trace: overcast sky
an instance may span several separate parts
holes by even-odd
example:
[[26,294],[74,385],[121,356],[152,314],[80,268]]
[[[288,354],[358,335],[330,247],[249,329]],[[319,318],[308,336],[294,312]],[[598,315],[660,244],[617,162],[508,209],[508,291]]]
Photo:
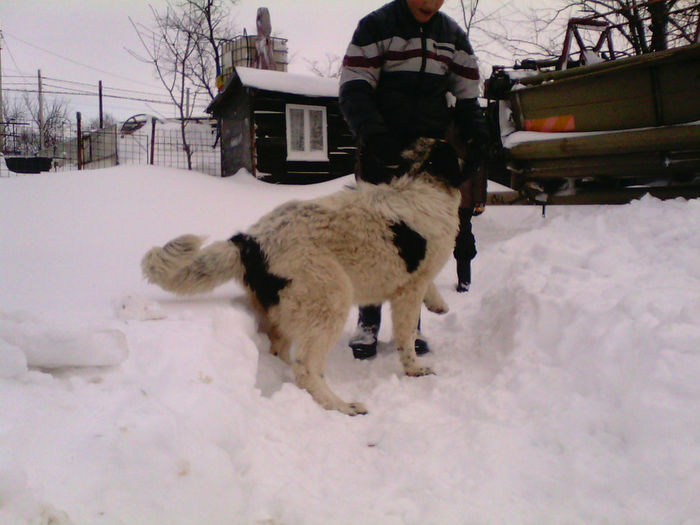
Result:
[[[1,53],[4,92],[7,97],[28,86],[36,89],[37,70],[41,70],[45,90],[60,93],[70,87],[96,93],[98,81],[102,80],[107,94],[162,101],[164,91],[155,77],[152,66],[141,63],[129,54],[128,49],[142,51],[128,17],[148,25],[152,19],[148,4],[158,9],[165,5],[163,0],[3,0],[0,4],[0,27],[4,36]],[[299,73],[309,72],[308,60],[324,60],[326,54],[342,56],[359,18],[384,4],[385,0],[241,0],[231,10],[233,23],[241,32],[245,27],[249,34],[254,34],[257,7],[265,6],[270,10],[274,35],[287,38],[291,62],[288,70]],[[120,119],[142,111],[172,117],[172,111],[166,105],[114,98],[105,98],[105,111]],[[70,112],[82,111],[83,115],[94,116],[97,112],[97,96],[69,97]],[[455,17],[459,17],[458,0],[446,0],[443,10]],[[482,0],[483,9],[493,9],[505,0]],[[110,91],[111,87],[130,91]]]

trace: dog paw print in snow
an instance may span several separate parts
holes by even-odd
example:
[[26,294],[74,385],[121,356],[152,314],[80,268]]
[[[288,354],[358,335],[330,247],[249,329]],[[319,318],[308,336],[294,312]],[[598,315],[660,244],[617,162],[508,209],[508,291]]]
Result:
[[138,295],[127,295],[116,301],[114,305],[117,317],[123,320],[138,320],[140,321],[165,319],[167,316],[161,306],[157,302],[148,300]]

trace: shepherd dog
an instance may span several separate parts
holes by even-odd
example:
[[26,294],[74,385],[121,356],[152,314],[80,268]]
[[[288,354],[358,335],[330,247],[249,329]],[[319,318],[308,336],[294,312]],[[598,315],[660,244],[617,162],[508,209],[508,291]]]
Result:
[[229,239],[205,244],[205,238],[190,234],[183,235],[147,252],[141,262],[144,278],[166,290],[181,295],[205,293],[232,279],[243,287],[258,318],[260,328],[270,337],[270,352],[291,364],[297,386],[306,390],[320,406],[351,415],[368,413],[360,402],[345,402],[330,389],[323,377],[326,357],[340,337],[352,306],[390,302],[394,342],[404,372],[411,377],[433,374],[431,368],[420,363],[415,352],[414,343],[422,303],[434,313],[445,313],[449,308],[432,282],[452,253],[458,228],[459,186],[465,179],[454,147],[438,139],[420,138],[402,153],[402,162],[397,175],[390,182],[375,185],[363,182],[323,197],[305,201],[290,201],[272,210],[245,232],[238,233]]

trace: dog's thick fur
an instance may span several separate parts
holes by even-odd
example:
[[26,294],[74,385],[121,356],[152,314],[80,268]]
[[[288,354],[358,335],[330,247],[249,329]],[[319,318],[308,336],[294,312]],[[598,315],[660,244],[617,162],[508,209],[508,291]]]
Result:
[[455,151],[446,143],[429,139],[420,139],[404,155],[407,167],[404,174],[387,184],[374,185],[360,183],[357,189],[348,189],[310,201],[292,201],[278,207],[263,217],[245,233],[204,246],[202,237],[184,235],[149,251],[142,260],[143,274],[149,281],[177,294],[204,293],[233,278],[242,284],[261,319],[261,325],[270,337],[272,353],[290,363],[290,345],[295,344],[293,370],[298,386],[307,390],[322,407],[353,415],[367,413],[363,404],[343,402],[326,384],[323,374],[326,357],[339,338],[352,305],[391,303],[394,339],[405,374],[419,376],[432,373],[430,368],[419,364],[414,349],[415,332],[422,302],[432,311],[444,313],[448,308],[431,282],[452,253],[458,226],[459,185],[462,177]]

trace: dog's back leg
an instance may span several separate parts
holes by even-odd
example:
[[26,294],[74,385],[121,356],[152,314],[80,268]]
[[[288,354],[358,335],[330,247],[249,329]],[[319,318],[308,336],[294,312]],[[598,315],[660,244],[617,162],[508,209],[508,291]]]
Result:
[[340,327],[333,330],[316,330],[308,332],[306,336],[301,339],[296,350],[297,354],[292,365],[296,383],[300,387],[308,391],[317,403],[326,409],[336,410],[349,415],[367,414],[367,409],[359,402],[346,402],[334,393],[326,383],[323,372],[327,355],[334,346],[342,332],[344,322]]
[[307,265],[303,271],[296,272],[289,286],[281,293],[282,299],[280,306],[280,327],[284,333],[290,334],[295,344],[295,354],[292,366],[297,385],[307,390],[318,404],[327,409],[333,409],[349,415],[365,414],[367,410],[361,403],[346,403],[330,389],[324,378],[324,371],[327,355],[337,342],[342,332],[352,301],[352,286],[349,279],[340,266],[331,258],[316,257],[312,265]]
[[419,288],[408,287],[391,299],[393,329],[395,345],[399,354],[401,363],[406,374],[410,376],[421,376],[434,373],[429,367],[420,365],[415,352],[415,343],[416,331],[422,302],[425,292],[425,288]]

